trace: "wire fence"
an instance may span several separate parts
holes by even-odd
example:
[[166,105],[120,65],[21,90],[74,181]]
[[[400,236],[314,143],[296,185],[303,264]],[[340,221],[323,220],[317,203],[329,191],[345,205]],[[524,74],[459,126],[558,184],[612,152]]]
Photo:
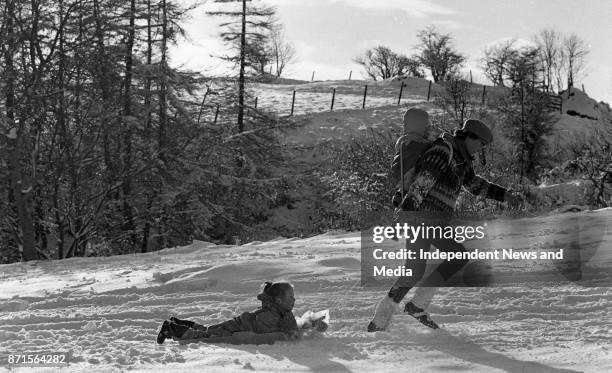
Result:
[[[248,90],[252,98],[244,103],[247,108],[261,109],[275,114],[279,116],[291,116],[339,110],[360,109],[393,105],[410,104],[429,102],[445,94],[447,88],[442,84],[438,84],[426,79],[409,77],[394,81],[358,81],[352,80],[315,82],[295,84],[277,84],[257,83],[251,84]],[[508,88],[468,82],[467,94],[471,101],[486,106],[490,101],[494,101],[507,94]],[[208,109],[206,115],[210,119],[217,123],[224,111],[220,103],[206,105]],[[549,98],[548,107],[552,110],[557,110],[562,114],[562,96],[555,94],[547,94]]]

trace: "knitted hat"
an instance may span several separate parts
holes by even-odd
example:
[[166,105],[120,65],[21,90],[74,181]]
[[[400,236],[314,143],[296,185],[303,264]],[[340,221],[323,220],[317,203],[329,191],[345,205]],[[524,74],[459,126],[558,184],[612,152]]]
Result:
[[493,136],[491,131],[482,121],[474,119],[467,119],[464,123],[462,129],[464,131],[471,134],[476,137],[482,140],[487,144],[491,143],[493,140]]

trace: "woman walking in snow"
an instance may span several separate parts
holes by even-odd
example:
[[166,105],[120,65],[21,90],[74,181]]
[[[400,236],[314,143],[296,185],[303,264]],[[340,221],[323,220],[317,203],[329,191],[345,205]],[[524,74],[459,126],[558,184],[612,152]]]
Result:
[[[475,174],[472,163],[475,155],[492,142],[493,136],[489,128],[480,120],[468,119],[454,135],[446,134],[436,140],[420,157],[415,167],[413,180],[400,207],[401,211],[411,211],[442,214],[447,223],[454,210],[462,186],[473,195],[481,195],[491,199],[508,202],[513,207],[519,204],[518,199],[506,189],[490,182]],[[419,283],[425,271],[425,260],[411,261],[406,260],[406,267],[413,267],[413,277],[400,277],[377,305],[374,317],[367,327],[369,332],[386,330],[394,313],[398,310],[401,301],[412,287],[420,283],[411,301],[405,304],[404,311],[416,318],[422,323],[433,328],[438,327],[426,311],[435,291],[435,286],[442,284],[467,264],[467,260],[459,260],[445,261],[439,266],[425,279]],[[437,238],[433,239],[419,239],[409,247],[410,243],[406,241],[406,249],[429,251],[431,244],[441,251],[454,252],[465,252],[464,246],[451,239]]]

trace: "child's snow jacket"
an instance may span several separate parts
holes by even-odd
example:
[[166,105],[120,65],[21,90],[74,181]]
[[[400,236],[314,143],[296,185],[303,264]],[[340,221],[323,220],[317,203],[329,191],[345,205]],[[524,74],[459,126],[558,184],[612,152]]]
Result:
[[188,329],[180,336],[174,336],[178,339],[195,339],[230,336],[234,333],[238,332],[249,331],[256,333],[260,333],[283,332],[289,334],[293,334],[298,331],[298,326],[295,318],[292,312],[281,310],[272,297],[262,293],[256,297],[262,302],[261,308],[252,312],[245,312],[238,316],[232,319],[219,324],[206,327],[201,325],[197,324]]
[[281,310],[272,297],[262,293],[257,296],[258,300],[262,301],[262,307],[254,312],[245,312],[238,317],[234,318],[241,331],[252,331],[256,333],[281,332],[289,332],[299,330],[294,316],[291,311],[285,311]]

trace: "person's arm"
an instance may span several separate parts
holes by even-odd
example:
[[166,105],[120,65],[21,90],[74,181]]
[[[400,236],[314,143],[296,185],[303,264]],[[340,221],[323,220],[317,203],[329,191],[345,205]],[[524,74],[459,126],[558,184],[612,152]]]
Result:
[[511,198],[514,198],[510,192],[505,188],[501,187],[501,186],[490,182],[478,175],[476,175],[472,167],[468,167],[464,181],[464,188],[470,193],[476,196],[483,196],[489,199],[493,199],[502,202],[507,201]]

